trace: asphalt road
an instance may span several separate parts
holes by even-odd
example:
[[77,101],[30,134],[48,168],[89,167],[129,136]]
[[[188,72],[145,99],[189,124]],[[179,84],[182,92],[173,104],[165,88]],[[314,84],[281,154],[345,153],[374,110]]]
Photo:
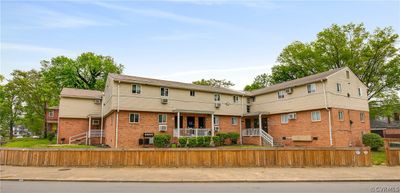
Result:
[[43,181],[39,182],[26,181],[22,182],[14,181],[0,181],[1,188],[0,193],[88,193],[104,193],[102,192],[123,193],[127,192],[134,193],[194,193],[222,193],[226,192],[233,193],[263,193],[267,192],[280,193],[296,192],[297,193],[332,193],[353,192],[357,193],[380,192],[400,192],[400,182],[295,182],[288,183],[284,182],[268,183],[134,183],[102,182],[47,182]]

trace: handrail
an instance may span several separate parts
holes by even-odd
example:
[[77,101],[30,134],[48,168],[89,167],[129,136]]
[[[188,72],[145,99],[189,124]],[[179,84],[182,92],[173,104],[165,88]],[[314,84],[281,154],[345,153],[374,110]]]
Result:
[[173,136],[176,137],[189,137],[206,136],[211,136],[210,132],[211,130],[212,129],[206,128],[180,128],[179,131],[179,136],[178,133],[178,128],[174,128],[173,132]]
[[261,130],[261,134],[262,138],[266,141],[272,146],[274,145],[273,141],[273,137],[263,130]]

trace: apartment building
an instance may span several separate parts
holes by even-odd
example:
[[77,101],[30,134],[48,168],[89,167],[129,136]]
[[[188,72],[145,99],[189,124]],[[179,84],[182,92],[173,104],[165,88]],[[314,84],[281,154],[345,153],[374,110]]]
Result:
[[69,143],[106,144],[113,148],[135,148],[152,143],[154,135],[158,133],[167,133],[173,136],[174,141],[180,137],[205,136],[213,136],[220,132],[235,132],[240,133],[239,143],[246,144],[277,146],[336,146],[340,147],[355,146],[362,146],[361,137],[363,133],[369,132],[369,121],[367,91],[367,87],[346,67],[286,82],[250,92],[237,91],[225,88],[218,88],[178,82],[115,74],[109,74],[104,92],[64,88],[60,96],[58,143]]

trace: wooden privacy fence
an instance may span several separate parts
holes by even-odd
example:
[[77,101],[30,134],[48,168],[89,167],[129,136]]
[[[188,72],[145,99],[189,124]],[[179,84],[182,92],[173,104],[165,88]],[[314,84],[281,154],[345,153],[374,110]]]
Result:
[[386,164],[389,166],[396,166],[400,165],[400,139],[395,139],[388,138],[386,139],[385,140],[386,161]]
[[134,149],[130,150],[108,149],[87,149],[83,150],[63,149],[10,149],[4,148],[0,150],[0,165],[49,167],[50,166],[65,167],[322,167],[351,166],[371,166],[371,157],[369,148],[312,148],[302,149],[290,148],[234,149]]

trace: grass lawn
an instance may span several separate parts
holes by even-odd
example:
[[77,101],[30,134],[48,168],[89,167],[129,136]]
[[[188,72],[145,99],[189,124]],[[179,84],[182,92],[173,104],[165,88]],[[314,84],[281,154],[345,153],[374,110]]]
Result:
[[386,154],[384,150],[382,152],[382,150],[380,151],[371,151],[372,153],[372,161],[373,165],[380,165],[385,163],[386,161]]
[[217,148],[223,148],[223,149],[225,148],[230,149],[228,148],[236,149],[245,148],[243,149],[250,148],[267,148],[267,146],[263,146],[251,145],[244,145],[237,144],[233,145],[230,145],[220,146]]
[[22,139],[15,139],[7,143],[0,146],[0,147],[13,148],[95,148],[95,146],[79,145],[74,144],[70,145],[69,144],[61,145],[57,145],[55,140],[50,141],[47,139],[36,139],[28,138],[24,138]]

